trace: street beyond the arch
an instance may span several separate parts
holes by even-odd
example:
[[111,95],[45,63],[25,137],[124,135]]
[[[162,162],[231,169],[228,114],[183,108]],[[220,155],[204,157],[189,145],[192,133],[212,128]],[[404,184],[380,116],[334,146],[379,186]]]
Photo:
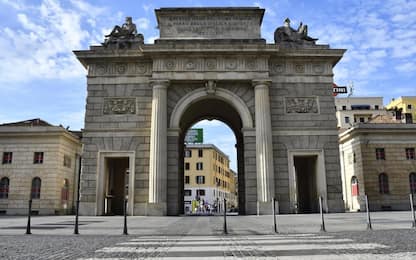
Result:
[[277,215],[277,234],[273,229],[273,219],[271,215],[253,216],[227,216],[227,228],[228,234],[224,234],[223,216],[161,217],[148,217],[140,216],[128,217],[128,235],[123,235],[123,216],[99,217],[80,217],[79,235],[74,235],[74,216],[32,216],[31,235],[25,235],[27,219],[23,217],[0,217],[0,259],[184,259],[234,259],[238,258],[253,259],[416,259],[416,230],[412,226],[410,212],[372,212],[372,230],[367,230],[366,213],[351,213],[325,214],[326,233],[321,231],[321,219],[319,214]]

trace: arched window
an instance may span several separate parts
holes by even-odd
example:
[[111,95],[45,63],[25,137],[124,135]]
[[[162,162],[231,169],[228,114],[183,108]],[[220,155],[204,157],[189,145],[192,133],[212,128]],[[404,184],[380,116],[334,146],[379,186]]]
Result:
[[352,196],[359,196],[359,192],[358,179],[356,176],[353,176],[351,179],[351,190]]
[[388,194],[389,192],[389,187],[388,178],[387,174],[383,173],[382,172],[379,176],[379,190],[380,194]]
[[414,172],[413,172],[409,174],[409,177],[410,191],[413,195],[414,194],[416,193],[416,173]]
[[31,196],[32,199],[40,199],[41,185],[41,179],[38,177],[36,177],[32,179]]
[[3,177],[0,182],[0,199],[6,199],[8,198],[9,188],[9,178],[5,177]]

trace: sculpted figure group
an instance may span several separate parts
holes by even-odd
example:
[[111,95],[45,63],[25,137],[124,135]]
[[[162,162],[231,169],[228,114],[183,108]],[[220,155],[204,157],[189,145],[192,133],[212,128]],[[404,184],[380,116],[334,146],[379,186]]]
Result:
[[308,34],[308,29],[307,25],[306,25],[301,22],[297,30],[293,29],[290,25],[290,19],[286,18],[283,26],[277,28],[274,34],[274,39],[276,44],[283,43],[291,43],[303,45],[306,44],[315,44],[315,42],[319,39],[309,37],[307,34]]
[[131,17],[126,17],[125,23],[121,26],[118,25],[114,26],[113,30],[107,35],[105,35],[105,40],[103,44],[106,47],[111,46],[115,46],[119,48],[131,47],[132,43],[143,43],[144,39],[142,34],[138,34],[136,26],[133,22]]

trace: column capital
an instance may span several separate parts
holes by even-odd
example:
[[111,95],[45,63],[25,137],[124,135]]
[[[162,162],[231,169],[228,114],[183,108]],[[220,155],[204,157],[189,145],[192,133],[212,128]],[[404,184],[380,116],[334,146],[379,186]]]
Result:
[[151,79],[150,81],[150,85],[154,88],[167,88],[169,86],[170,82],[170,80],[166,79]]
[[267,87],[271,86],[272,80],[267,78],[263,78],[265,79],[253,79],[252,82],[252,86],[255,87],[261,87],[259,86]]

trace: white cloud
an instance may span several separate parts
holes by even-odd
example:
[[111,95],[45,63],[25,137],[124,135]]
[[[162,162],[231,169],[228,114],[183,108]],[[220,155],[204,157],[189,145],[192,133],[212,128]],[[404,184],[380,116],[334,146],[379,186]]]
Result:
[[136,23],[137,29],[140,33],[141,31],[149,29],[150,21],[149,19],[145,18],[140,18],[134,21],[135,25]]
[[[72,0],[64,6],[64,3],[56,0],[42,0],[39,5],[35,5],[30,2],[23,2],[19,1],[15,3],[8,1],[2,0],[2,2],[8,4],[17,10],[16,19],[16,23],[21,26],[17,28],[5,27],[0,29],[0,47],[4,47],[0,53],[0,57],[3,61],[0,64],[0,82],[27,82],[34,79],[57,78],[65,79],[75,77],[81,77],[85,74],[85,70],[76,59],[71,50],[83,49],[84,44],[97,36],[91,35],[86,26],[93,27],[97,25],[97,21],[96,17],[104,12],[105,8],[97,7],[82,1]],[[96,32],[95,27],[91,31]],[[24,4],[25,8],[20,7]]]
[[416,71],[416,63],[414,62],[405,62],[407,63],[403,63],[397,66],[396,65],[396,70],[400,71],[401,72],[411,72]]

